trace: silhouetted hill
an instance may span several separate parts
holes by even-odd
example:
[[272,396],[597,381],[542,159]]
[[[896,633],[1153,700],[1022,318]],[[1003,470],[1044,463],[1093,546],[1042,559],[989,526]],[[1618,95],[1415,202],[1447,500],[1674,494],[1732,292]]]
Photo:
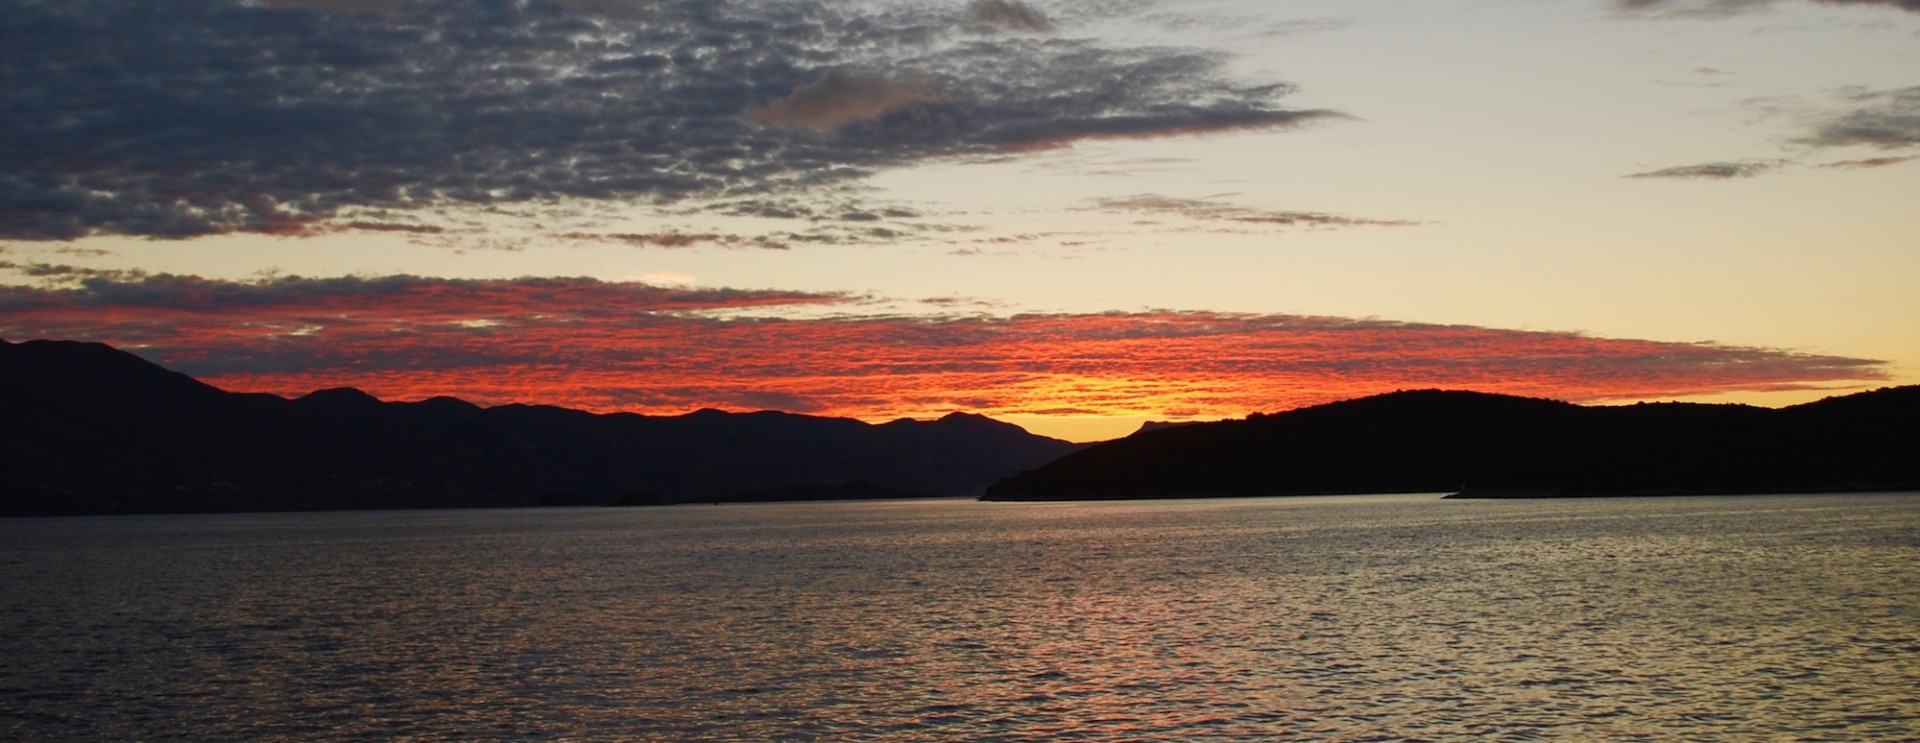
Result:
[[1467,392],[1429,391],[1400,392],[1245,419],[1150,430],[1086,449],[992,486],[989,500],[1033,500],[1456,491],[1479,497],[1675,493],[1740,493],[1920,489],[1920,387],[1901,386],[1784,408],[1672,403],[1585,407],[1554,401]]
[[1140,433],[1168,428],[1178,427],[1197,424],[1199,421],[1144,421],[1134,433]]
[[50,341],[0,342],[0,515],[131,513],[639,503],[806,497],[872,497],[914,494],[976,496],[989,483],[1072,452],[1078,445],[1029,434],[1016,426],[960,413],[934,421],[903,420],[882,424],[770,412],[736,414],[707,410],[679,416],[601,415],[553,407],[512,405],[484,409],[453,398],[387,404],[353,388],[322,390],[291,401],[274,395],[228,393],[100,344]]

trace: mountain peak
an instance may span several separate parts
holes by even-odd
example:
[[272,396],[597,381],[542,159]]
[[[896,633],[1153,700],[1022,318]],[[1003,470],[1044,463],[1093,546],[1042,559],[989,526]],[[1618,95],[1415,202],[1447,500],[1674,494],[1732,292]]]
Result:
[[194,399],[222,393],[184,374],[169,370],[139,356],[101,343],[59,340],[32,340],[16,343],[0,341],[0,383],[14,393],[49,398],[84,392],[85,398],[96,403],[127,396],[159,396],[183,399]]
[[1182,427],[1192,425],[1199,423],[1198,421],[1156,421],[1150,420],[1142,422],[1138,429],[1133,432],[1135,434],[1143,433],[1151,431]]
[[296,399],[300,403],[310,405],[323,405],[331,407],[364,406],[376,406],[382,404],[379,399],[368,393],[353,387],[337,387],[315,391]]
[[1072,444],[1025,433],[1017,427],[967,413],[904,426],[773,411],[733,413],[710,409],[679,416],[651,417],[628,413],[601,414],[550,406],[506,405],[482,409],[453,398],[387,403],[351,386],[320,390],[292,400],[273,395],[228,393],[100,344],[42,342],[0,345],[0,465],[0,516],[150,512],[458,507],[702,501],[751,494],[751,499],[975,496],[992,483],[1076,449]]

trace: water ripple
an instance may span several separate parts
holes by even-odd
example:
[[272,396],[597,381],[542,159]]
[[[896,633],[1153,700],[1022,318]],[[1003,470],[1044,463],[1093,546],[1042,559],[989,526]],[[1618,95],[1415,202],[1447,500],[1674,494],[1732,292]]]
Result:
[[11,740],[210,739],[1104,740],[1807,739],[1920,739],[1920,581],[1920,496],[1895,495],[1472,503],[1393,497],[1052,505],[931,502],[529,511],[0,520],[0,736]]

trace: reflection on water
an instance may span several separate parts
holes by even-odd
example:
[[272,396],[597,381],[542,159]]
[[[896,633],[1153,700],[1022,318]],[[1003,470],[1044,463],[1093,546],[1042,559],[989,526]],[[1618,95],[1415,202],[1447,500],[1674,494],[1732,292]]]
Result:
[[933,502],[550,510],[0,520],[0,739],[303,738],[961,739],[1631,737],[1915,738],[1920,735],[1920,496],[1909,495],[1459,503],[1415,496],[1064,505]]

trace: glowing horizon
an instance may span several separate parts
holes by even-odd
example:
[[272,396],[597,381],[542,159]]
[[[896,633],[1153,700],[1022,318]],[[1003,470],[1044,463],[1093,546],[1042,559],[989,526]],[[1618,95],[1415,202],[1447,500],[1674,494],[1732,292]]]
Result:
[[[597,412],[678,414],[701,408],[764,409],[876,421],[967,412],[1023,422],[1047,430],[1087,429],[1090,421],[1203,420],[1270,412],[1401,389],[1448,388],[1542,397],[1585,403],[1747,393],[1841,389],[1887,379],[1884,362],[1762,348],[1591,337],[1579,334],[1328,317],[1202,312],[899,315],[862,312],[869,298],[796,292],[715,291],[585,279],[451,280],[404,276],[318,280],[290,277],[243,282],[172,276],[88,278],[72,287],[0,288],[0,338],[50,337],[107,342],[231,391],[295,395],[347,385],[391,401],[453,396],[479,404],[546,404]],[[784,317],[767,311],[810,307],[836,310],[819,316]]]

